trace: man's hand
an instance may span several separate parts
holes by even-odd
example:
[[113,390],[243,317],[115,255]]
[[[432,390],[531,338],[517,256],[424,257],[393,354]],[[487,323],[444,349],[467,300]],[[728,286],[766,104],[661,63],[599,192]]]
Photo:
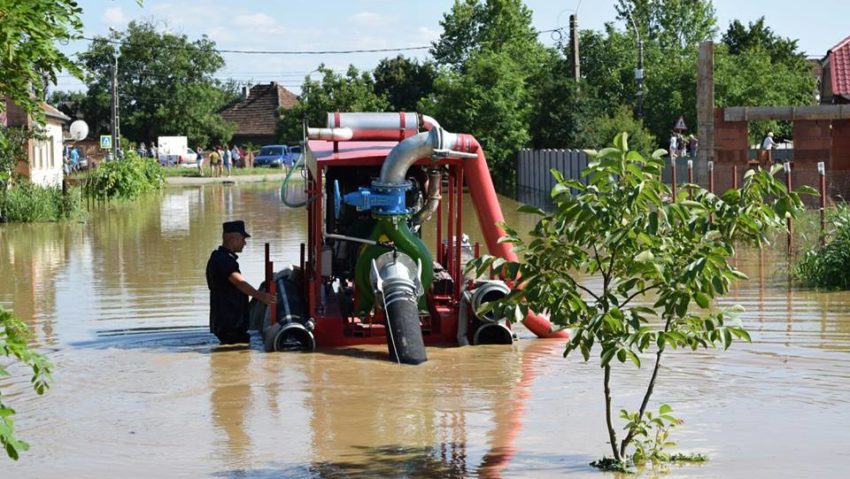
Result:
[[267,305],[272,305],[276,303],[277,299],[276,295],[266,292],[262,291],[258,291],[257,295],[253,296],[257,299]]

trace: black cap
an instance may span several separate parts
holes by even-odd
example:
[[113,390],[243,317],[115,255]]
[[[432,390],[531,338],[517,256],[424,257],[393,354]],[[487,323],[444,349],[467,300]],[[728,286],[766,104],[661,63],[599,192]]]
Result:
[[223,233],[240,233],[246,238],[251,236],[245,231],[244,221],[238,220],[237,221],[223,222]]

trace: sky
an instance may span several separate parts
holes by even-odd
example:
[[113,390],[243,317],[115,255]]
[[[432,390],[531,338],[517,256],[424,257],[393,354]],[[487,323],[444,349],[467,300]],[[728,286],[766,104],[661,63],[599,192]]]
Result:
[[[221,50],[310,51],[379,49],[429,46],[441,33],[439,22],[453,4],[453,0],[323,0],[144,0],[142,7],[133,0],[77,0],[83,9],[84,37],[107,35],[109,28],[121,30],[132,20],[153,21],[161,30],[184,34],[192,41],[206,34]],[[721,34],[735,18],[746,24],[764,16],[769,27],[780,36],[798,39],[799,50],[811,57],[823,57],[828,50],[850,34],[850,0],[713,0]],[[375,68],[380,59],[400,54],[419,59],[428,58],[427,49],[371,53],[275,55],[234,53],[223,54],[227,65],[214,76],[252,84],[276,81],[298,94],[303,79],[321,63],[343,73],[350,63],[362,70]],[[533,12],[533,24],[540,31],[569,27],[569,15],[577,12],[580,29],[602,30],[605,22],[614,22],[619,29],[626,26],[616,21],[615,0],[526,0],[526,4]],[[69,75],[61,74],[56,90],[83,90],[85,85]],[[61,47],[67,53],[86,51],[89,41],[80,40]],[[540,38],[545,45],[556,45],[558,33],[541,33]]]

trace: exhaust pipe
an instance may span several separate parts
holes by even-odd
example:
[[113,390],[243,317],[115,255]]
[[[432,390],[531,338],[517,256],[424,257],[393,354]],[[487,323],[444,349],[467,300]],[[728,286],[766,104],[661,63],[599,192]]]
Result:
[[386,316],[387,328],[387,341],[390,358],[398,363],[417,365],[427,360],[419,317],[418,298],[424,293],[420,280],[422,265],[416,263],[406,254],[396,251],[392,251],[373,259],[370,277],[378,304],[382,305]]

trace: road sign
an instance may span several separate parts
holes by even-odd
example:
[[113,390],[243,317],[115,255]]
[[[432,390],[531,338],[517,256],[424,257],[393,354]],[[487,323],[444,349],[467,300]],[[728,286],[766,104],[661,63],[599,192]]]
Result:
[[111,149],[112,147],[112,136],[110,135],[100,135],[99,140],[100,138],[100,148],[103,149]]
[[687,127],[684,120],[683,116],[679,116],[679,117],[673,129],[678,131],[687,130]]

